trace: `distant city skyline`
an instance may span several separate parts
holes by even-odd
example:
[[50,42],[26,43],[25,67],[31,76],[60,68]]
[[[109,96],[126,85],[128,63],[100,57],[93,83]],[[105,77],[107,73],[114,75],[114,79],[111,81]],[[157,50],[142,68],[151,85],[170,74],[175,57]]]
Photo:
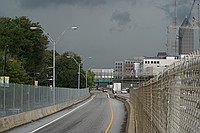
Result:
[[[167,51],[166,42],[167,44],[167,27],[174,24],[174,0],[123,0],[125,1],[117,0],[67,0],[63,1],[47,0],[1,0],[0,9],[0,16],[9,17],[22,16],[26,16],[34,22],[39,22],[46,32],[50,34],[54,39],[67,27],[76,26],[79,28],[75,31],[67,31],[56,46],[56,51],[60,53],[71,51],[81,56],[83,59],[91,56],[93,60],[84,61],[84,68],[87,69],[93,65],[97,68],[113,68],[116,60],[121,60],[130,59],[136,56],[156,56],[157,53]],[[189,13],[193,0],[177,0],[177,24],[180,25],[185,17]],[[192,16],[198,16],[197,11],[197,4],[200,0],[196,0],[194,8],[192,12]],[[50,44],[48,49],[52,49],[52,45]],[[196,39],[195,40],[195,46],[198,46]],[[171,28],[172,33],[173,28]]]

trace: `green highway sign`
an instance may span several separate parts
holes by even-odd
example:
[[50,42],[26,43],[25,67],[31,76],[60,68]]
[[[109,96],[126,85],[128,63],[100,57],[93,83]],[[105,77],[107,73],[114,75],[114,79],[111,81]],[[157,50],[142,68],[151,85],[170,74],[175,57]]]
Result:
[[99,79],[94,79],[94,82],[104,83],[108,83],[112,80],[108,78],[101,78]]

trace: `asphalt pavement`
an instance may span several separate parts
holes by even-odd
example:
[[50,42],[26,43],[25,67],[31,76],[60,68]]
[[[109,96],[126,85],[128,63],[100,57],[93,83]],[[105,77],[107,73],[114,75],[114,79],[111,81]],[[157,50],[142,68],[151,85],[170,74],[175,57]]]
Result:
[[[125,132],[126,118],[127,120],[127,113],[125,109],[124,105],[122,102],[115,99],[109,98],[107,93],[104,93],[100,91],[95,91],[97,92],[93,92],[93,96],[89,99],[79,104],[73,106],[62,111],[34,122],[21,126],[7,132],[5,133],[103,133],[107,130],[109,125],[111,125],[110,130],[109,128],[109,133],[121,133]],[[112,115],[111,107],[112,107],[113,113]],[[113,114],[113,121],[111,121],[111,120]]]

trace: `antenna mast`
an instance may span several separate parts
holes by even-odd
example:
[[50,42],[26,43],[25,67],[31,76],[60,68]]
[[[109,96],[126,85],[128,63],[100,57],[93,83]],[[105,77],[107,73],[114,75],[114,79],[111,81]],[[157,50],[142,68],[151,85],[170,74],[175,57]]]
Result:
[[[198,20],[200,20],[199,11],[199,3],[197,4],[198,14]],[[200,29],[198,29],[199,42],[199,49],[200,47]]]
[[167,41],[166,45],[167,49],[167,53],[169,56],[169,35],[170,31],[169,33],[169,27],[167,25]]
[[175,6],[175,15],[174,19],[175,33],[175,57],[177,54],[177,0],[175,0],[175,4],[174,2]]

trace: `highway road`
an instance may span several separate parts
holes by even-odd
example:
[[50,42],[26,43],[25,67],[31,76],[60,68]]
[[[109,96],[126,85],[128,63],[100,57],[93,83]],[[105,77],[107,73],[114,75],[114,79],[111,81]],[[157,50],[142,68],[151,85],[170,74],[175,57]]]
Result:
[[16,128],[5,133],[106,133],[106,131],[109,131],[109,133],[123,133],[125,132],[125,128],[127,116],[127,112],[126,111],[123,103],[115,99],[109,98],[108,94],[104,92],[96,91],[97,92],[93,92],[93,94],[91,98],[79,104],[73,106],[57,113],[39,120],[22,126]]

